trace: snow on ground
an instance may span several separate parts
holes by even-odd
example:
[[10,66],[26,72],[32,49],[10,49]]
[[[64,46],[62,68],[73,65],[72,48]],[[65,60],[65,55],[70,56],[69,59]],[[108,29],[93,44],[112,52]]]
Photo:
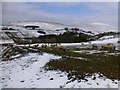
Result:
[[16,30],[18,31],[17,35],[19,36],[17,37],[38,37],[39,35],[43,35],[45,34],[41,34],[37,32],[39,30],[29,30],[22,28],[20,30]]
[[61,43],[62,46],[77,46],[81,45],[81,43]]
[[117,46],[118,44],[118,37],[113,38],[109,37],[111,38],[107,37],[105,37],[109,39],[99,40],[93,41],[80,43],[61,43],[62,46],[79,46],[83,44],[85,45],[83,46],[87,45],[92,44],[105,44],[112,43]]
[[[106,37],[102,37],[101,39],[94,41],[85,42],[79,43],[57,43],[61,45],[57,45],[59,46],[75,46],[85,48],[90,48],[92,44],[96,44],[99,45],[111,43],[115,45],[115,46],[119,46],[118,41],[119,38],[118,37],[110,36],[104,36]],[[28,44],[24,45],[20,44],[22,45],[16,45],[19,46],[30,46],[28,45],[33,46],[38,45],[38,47],[41,47],[41,45],[45,44],[45,43],[38,43],[34,44]],[[47,46],[51,46],[53,44],[49,43],[47,43],[46,44]],[[103,38],[104,38],[104,39],[103,40]]]
[[98,39],[101,40],[114,38],[114,36],[112,35],[110,36],[104,36]]
[[[4,61],[0,62],[0,69],[2,69],[2,75],[0,77],[1,80],[0,80],[4,88],[61,88],[59,87],[68,88],[96,88],[116,88],[118,87],[117,80],[113,81],[109,79],[106,79],[106,77],[102,78],[98,78],[98,74],[96,74],[91,77],[86,77],[87,80],[88,78],[88,82],[83,81],[79,82],[76,79],[74,82],[68,83],[66,83],[70,81],[67,78],[67,74],[66,72],[56,71],[45,71],[43,67],[44,65],[52,59],[58,59],[62,57],[58,56],[55,56],[52,54],[43,53],[43,55],[36,53],[29,53],[22,57],[15,59],[11,61]],[[95,76],[97,77],[96,80],[92,80],[93,76]]]
[[119,44],[118,43],[118,38],[116,37],[117,38],[112,38],[103,40],[91,41],[91,44],[104,44],[113,43],[115,45]]
[[[109,79],[104,79],[104,80],[99,78],[98,79],[99,75],[97,74],[96,74],[91,77],[87,77],[85,78],[89,81],[88,82],[82,81],[79,83],[78,84],[77,80],[73,82],[66,85],[65,87],[68,88],[70,87],[75,88],[118,88],[118,83],[117,85],[118,81],[117,80],[113,81],[112,81]],[[96,80],[92,80],[93,77],[96,77],[97,79]],[[112,84],[115,83],[117,84]],[[104,78],[106,78],[105,76]]]
[[15,42],[11,40],[0,40],[0,44],[10,44]]
[[109,53],[107,51],[103,51],[95,50],[82,50],[78,51],[74,51],[74,52],[79,53],[85,53],[89,54],[100,53],[104,52]]
[[[54,44],[51,43],[38,43],[34,44],[28,44],[24,45],[20,44],[22,45],[16,45],[19,46],[30,46],[28,45],[33,46],[38,45],[38,47],[40,47],[45,44],[45,45],[50,46]],[[82,44],[80,43],[60,43],[60,45],[57,46],[78,46]],[[59,43],[58,43],[58,44],[59,44]]]
[[[53,75],[57,72],[46,72],[48,73],[43,72],[42,67],[51,59],[58,59],[62,57],[52,55],[50,54],[45,53],[42,55],[40,55],[36,53],[30,53],[24,57],[17,59],[12,60],[14,61],[8,61],[2,62],[0,63],[0,67],[2,67],[2,71],[3,71],[2,73],[3,87],[14,88],[14,87],[18,88],[19,86],[19,88],[26,87],[44,87],[44,84],[45,86],[47,82],[45,81],[50,81],[50,78],[53,78],[48,75],[52,75],[55,76]],[[53,84],[52,82],[48,82],[48,87],[52,86],[56,83]],[[46,76],[47,74],[48,76]],[[56,78],[57,80],[57,77]]]
[[79,24],[74,24],[69,26],[80,28],[84,30],[85,31],[91,31],[96,34],[100,33],[114,31],[112,32],[117,32],[118,30],[119,29],[115,27],[104,23],[87,23],[89,24],[77,23]]
[[[90,45],[94,44],[98,44],[98,45],[111,43],[115,45],[116,46],[118,46],[118,38],[116,37],[117,38],[112,38],[101,40],[92,41],[88,42],[76,43],[60,43],[60,46],[73,46],[84,47],[87,48],[85,47],[90,47]],[[45,43],[37,43],[35,44],[30,44],[30,46],[38,45],[40,48],[42,44],[43,44]],[[17,45],[20,46],[29,46],[29,44],[25,44],[27,45]],[[50,44],[46,44],[46,45],[50,46],[52,44],[48,43]],[[83,44],[83,45],[82,46],[82,44]]]
[[32,21],[34,22],[30,21],[26,22],[28,21],[24,22],[14,23],[12,23],[12,26],[21,26],[19,27],[23,26],[21,27],[29,25],[36,26],[38,26],[43,29],[48,30],[52,30],[61,29],[62,27],[62,29],[67,25],[65,25],[58,23],[48,22],[42,21],[36,22]]

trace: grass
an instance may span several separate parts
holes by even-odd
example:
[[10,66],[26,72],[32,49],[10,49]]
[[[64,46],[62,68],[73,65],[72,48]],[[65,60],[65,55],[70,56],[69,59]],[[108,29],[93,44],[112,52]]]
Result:
[[111,58],[114,59],[119,58],[113,55],[108,55],[101,53],[95,54],[91,54],[81,53],[73,52],[72,50],[68,49],[64,50],[64,51],[57,47],[54,48],[39,48],[39,51],[41,51],[54,54],[57,55],[65,57],[65,56],[74,57],[79,57],[91,59],[97,59],[102,58],[106,59],[104,58],[111,59]]
[[[98,54],[94,54],[78,53],[73,52],[70,50],[63,51],[58,49],[60,48],[51,48],[53,49],[45,48],[41,48],[43,49],[39,49],[44,52],[51,53],[53,54],[62,56],[62,59],[58,60],[52,60],[46,64],[45,68],[48,70],[59,70],[68,72],[68,78],[71,79],[72,77],[72,80],[74,75],[75,77],[74,76],[75,81],[77,78],[78,80],[81,79],[85,79],[86,73],[88,77],[89,76],[90,76],[95,73],[101,73],[105,76],[110,79],[119,79],[120,81],[120,76],[118,72],[119,72],[120,68],[119,66],[120,62],[119,57],[120,59],[120,56],[108,55],[103,54],[105,53]],[[69,57],[78,57],[86,58],[89,60],[82,60],[71,58]],[[68,57],[66,57],[67,55]]]

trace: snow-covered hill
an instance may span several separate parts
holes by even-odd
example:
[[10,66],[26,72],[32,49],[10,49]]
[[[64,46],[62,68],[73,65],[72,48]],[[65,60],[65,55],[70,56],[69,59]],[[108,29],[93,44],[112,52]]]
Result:
[[111,43],[117,46],[118,44],[118,37],[113,37],[115,38],[109,38],[102,40],[91,41],[92,44],[106,44]]
[[[57,34],[64,33],[65,32],[64,28],[68,25],[66,25],[59,23],[49,22],[41,21],[37,22],[33,21],[35,22],[29,22],[27,21],[25,22],[12,23],[6,27],[9,28],[14,28],[18,33],[17,32],[18,37],[38,37],[39,35],[52,34]],[[29,27],[30,26],[39,27],[35,29],[29,29],[24,27]],[[40,31],[44,33],[40,33],[37,31]],[[11,29],[10,31],[12,31]]]
[[86,31],[91,31],[96,34],[100,33],[114,31],[112,32],[117,32],[117,28],[107,24],[101,23],[92,23],[88,24],[74,24],[69,26],[74,27],[80,28]]
[[109,44],[114,44],[117,48],[115,49],[119,50],[120,46],[119,42],[118,44],[119,38],[116,36],[110,35],[112,36],[104,36],[98,39],[98,40],[86,42],[78,43],[63,43],[60,45],[67,46],[76,46],[81,47],[81,45],[85,45],[82,47],[86,47],[87,46],[88,48],[92,47],[90,46],[94,44],[100,46],[100,45]]
[[[24,38],[29,37],[29,38],[32,37],[38,37],[40,35],[57,34],[55,35],[62,34],[67,31],[74,32],[82,33],[90,35],[92,35],[105,32],[114,31],[112,32],[117,32],[117,28],[114,27],[110,25],[101,23],[84,24],[79,24],[67,25],[59,23],[53,22],[37,21],[23,21],[25,22],[10,23],[9,25],[5,26],[5,27],[9,28],[9,32],[15,31],[17,32],[17,36],[20,37],[24,37],[22,38],[26,37]],[[65,28],[68,28],[68,30],[65,30]],[[74,29],[76,28],[79,30]],[[32,28],[29,27],[34,27]],[[6,31],[5,29],[4,31]],[[12,28],[14,29],[11,29]],[[33,29],[34,28],[36,29]],[[8,33],[8,30],[7,31]]]
[[[26,37],[24,38],[29,37],[38,37],[40,35],[51,34],[55,34],[57,35],[61,33],[62,34],[67,31],[74,32],[76,32],[76,30],[70,29],[72,28],[68,25],[62,24],[61,23],[49,22],[42,21],[36,22],[38,21],[34,22],[36,21],[32,22],[30,21],[28,22],[27,20],[26,22],[22,22],[12,23],[10,25],[6,26],[3,27],[7,28],[6,27],[9,29],[9,32],[15,31],[19,32],[17,34],[18,37]],[[94,34],[91,32],[86,31],[79,29],[81,30],[77,30],[78,33],[82,33],[92,35]],[[65,30],[66,26],[68,29],[69,30]],[[33,27],[32,29],[27,27]],[[13,29],[15,30],[11,30],[11,28]],[[42,32],[44,33],[39,33]],[[5,29],[4,31],[6,31]],[[33,29],[34,28],[36,29]],[[7,31],[8,33],[8,30]]]
[[27,21],[25,22],[11,23],[11,25],[17,27],[15,26],[20,27],[24,27],[28,25],[37,26],[38,26],[42,29],[47,30],[51,30],[62,29],[66,27],[64,26],[68,26],[60,23],[51,22],[39,21],[40,22],[34,21]]

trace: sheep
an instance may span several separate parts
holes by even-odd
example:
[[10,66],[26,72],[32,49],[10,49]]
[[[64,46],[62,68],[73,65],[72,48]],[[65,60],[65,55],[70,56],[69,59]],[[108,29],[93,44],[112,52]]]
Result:
[[56,43],[52,44],[51,43],[51,47],[57,47],[59,45]]
[[84,46],[84,43],[82,41],[81,45]]
[[98,47],[95,43],[93,44],[92,45],[92,49],[98,49]]
[[91,45],[91,42],[89,42],[89,45]]
[[109,43],[110,44],[105,44],[101,45],[101,49],[104,50],[115,50],[116,48],[117,47],[113,44]]
[[59,49],[61,51],[67,51],[68,49],[64,46],[60,46]]
[[39,45],[40,44],[36,44],[35,46],[34,44],[34,47],[38,47]]
[[48,46],[46,44],[42,44],[41,46],[42,48],[46,48]]
[[59,42],[57,46],[61,46],[61,42],[60,44]]

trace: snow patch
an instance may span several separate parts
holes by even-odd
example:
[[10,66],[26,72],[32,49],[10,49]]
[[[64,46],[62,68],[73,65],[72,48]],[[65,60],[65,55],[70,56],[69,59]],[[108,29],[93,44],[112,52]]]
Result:
[[[76,80],[72,82],[68,83],[69,81],[67,77],[67,73],[66,72],[56,71],[47,71],[43,69],[44,65],[52,59],[58,59],[62,57],[58,56],[55,56],[52,54],[43,53],[43,55],[36,53],[29,53],[23,57],[19,58],[9,61],[4,61],[0,62],[0,67],[2,70],[2,75],[0,77],[3,88],[62,88],[60,87],[65,88],[117,88],[118,86],[118,82],[117,80],[113,81],[109,79],[105,78],[107,77],[102,78],[98,78],[98,74],[94,74],[94,75],[90,77],[86,77],[86,79],[89,81],[85,82],[84,80],[81,80],[81,82],[79,82]],[[94,80],[91,78],[96,77],[96,79]]]

